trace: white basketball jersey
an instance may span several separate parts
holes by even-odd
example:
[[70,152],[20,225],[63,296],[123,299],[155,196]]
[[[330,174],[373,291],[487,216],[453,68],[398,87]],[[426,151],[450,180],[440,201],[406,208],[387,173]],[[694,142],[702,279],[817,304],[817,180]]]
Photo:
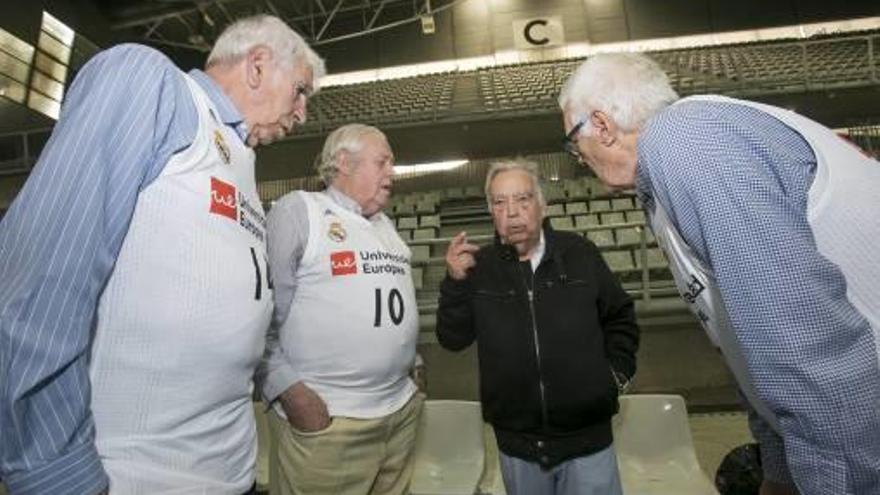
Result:
[[[744,105],[758,109],[776,118],[801,135],[810,146],[816,158],[817,166],[815,177],[810,189],[807,207],[807,217],[820,253],[839,267],[847,283],[847,299],[870,323],[875,334],[875,342],[880,343],[880,265],[877,259],[876,245],[880,239],[880,216],[876,213],[880,204],[880,193],[876,190],[880,182],[880,163],[861,154],[857,149],[823,126],[791,111],[756,103],[717,96],[694,96],[680,101],[706,100]],[[713,343],[721,349],[742,391],[756,411],[778,432],[778,421],[774,414],[761,400],[751,380],[744,357],[731,328],[729,318],[712,270],[700,261],[681,237],[661,204],[657,203],[652,222],[658,243],[665,251],[678,288],[692,310],[699,318]]]
[[196,82],[186,76],[199,116],[199,128],[192,146],[172,156],[159,177],[141,192],[115,267],[101,298],[91,359],[92,407],[96,424],[98,451],[111,480],[110,493],[141,494],[241,494],[253,485],[255,459],[255,425],[251,403],[252,375],[262,355],[272,308],[272,294],[267,281],[265,242],[265,216],[257,194],[254,176],[254,154],[231,129],[218,121],[216,109]]
[[418,324],[418,313],[411,276],[410,250],[397,233],[388,217],[381,213],[369,219],[339,206],[325,193],[296,192],[301,194],[308,209],[309,239],[296,275],[296,290],[289,315],[279,332],[281,345],[289,361],[307,384],[323,398],[331,415],[362,418],[376,418],[392,413],[404,405],[415,392],[415,386],[408,374],[414,361]]

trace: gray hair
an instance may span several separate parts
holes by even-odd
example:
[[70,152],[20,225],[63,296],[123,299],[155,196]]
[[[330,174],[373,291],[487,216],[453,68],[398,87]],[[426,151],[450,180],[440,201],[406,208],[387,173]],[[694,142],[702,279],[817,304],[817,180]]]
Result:
[[[565,83],[558,98],[559,108],[582,119],[597,110],[607,114],[625,133],[639,130],[651,116],[676,101],[679,97],[670,85],[667,75],[656,62],[644,55],[631,53],[596,54],[586,60]],[[588,136],[590,126],[582,126],[582,132]]]
[[264,46],[270,49],[281,67],[290,68],[297,62],[302,62],[312,69],[315,85],[326,73],[325,61],[306,43],[303,38],[278,17],[261,14],[239,19],[226,27],[216,41],[207,59],[206,66],[221,64],[234,64],[241,60],[255,47]]
[[384,133],[376,127],[357,123],[345,125],[334,130],[327,138],[318,161],[315,167],[317,172],[326,185],[330,185],[338,174],[339,156],[343,150],[351,154],[358,153],[363,147],[363,138],[368,135],[373,134],[385,137]]
[[542,211],[546,209],[546,202],[544,197],[537,163],[523,158],[514,158],[512,159],[497,161],[491,164],[486,176],[484,191],[489,209],[491,210],[491,204],[490,187],[492,182],[499,174],[509,171],[521,171],[526,173],[530,178],[535,195],[542,209]]

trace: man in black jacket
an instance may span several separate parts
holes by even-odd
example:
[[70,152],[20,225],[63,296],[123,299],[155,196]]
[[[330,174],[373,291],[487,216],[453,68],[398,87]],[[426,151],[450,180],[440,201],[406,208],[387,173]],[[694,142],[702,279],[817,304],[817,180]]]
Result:
[[634,374],[639,335],[631,298],[623,291],[594,244],[575,233],[556,231],[542,218],[545,206],[535,164],[519,160],[493,164],[486,179],[486,194],[496,230],[495,244],[481,248],[467,242],[464,231],[453,239],[446,254],[447,275],[442,284],[437,320],[437,336],[441,346],[457,352],[478,340],[481,397],[484,418],[494,426],[500,452],[502,473],[509,495],[614,495],[622,493],[612,441],[611,417],[619,410],[617,398]]

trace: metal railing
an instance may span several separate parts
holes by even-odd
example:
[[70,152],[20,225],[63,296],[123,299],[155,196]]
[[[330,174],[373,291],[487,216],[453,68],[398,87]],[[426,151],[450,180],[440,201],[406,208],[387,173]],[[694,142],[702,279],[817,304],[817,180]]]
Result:
[[[583,234],[594,231],[610,230],[625,228],[639,228],[640,241],[637,254],[640,259],[640,266],[636,265],[636,270],[627,270],[626,273],[635,271],[640,273],[640,285],[634,292],[636,298],[644,303],[650,303],[652,299],[652,282],[651,269],[648,265],[648,254],[647,227],[644,221],[629,222],[615,223],[577,227],[561,230]],[[436,238],[412,240],[406,242],[411,246],[439,246],[448,245],[453,237],[438,237]],[[412,262],[412,266],[421,267],[445,265],[445,257],[429,257],[428,259]],[[490,234],[468,235],[469,242],[480,244],[485,244],[494,241],[494,235]],[[437,304],[419,304],[419,314],[434,314],[437,309]],[[665,295],[678,295],[677,290],[666,290],[660,291]]]

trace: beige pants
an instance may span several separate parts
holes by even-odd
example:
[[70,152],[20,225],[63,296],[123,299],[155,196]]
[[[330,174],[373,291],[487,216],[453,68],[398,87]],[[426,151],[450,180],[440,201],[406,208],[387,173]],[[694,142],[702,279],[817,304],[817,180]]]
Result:
[[335,416],[330,426],[320,431],[307,433],[298,431],[273,411],[269,415],[274,431],[271,454],[278,467],[271,473],[276,478],[272,480],[273,495],[402,495],[407,493],[413,469],[416,434],[423,402],[422,394],[417,394],[399,410],[387,416],[375,419],[358,419]]

